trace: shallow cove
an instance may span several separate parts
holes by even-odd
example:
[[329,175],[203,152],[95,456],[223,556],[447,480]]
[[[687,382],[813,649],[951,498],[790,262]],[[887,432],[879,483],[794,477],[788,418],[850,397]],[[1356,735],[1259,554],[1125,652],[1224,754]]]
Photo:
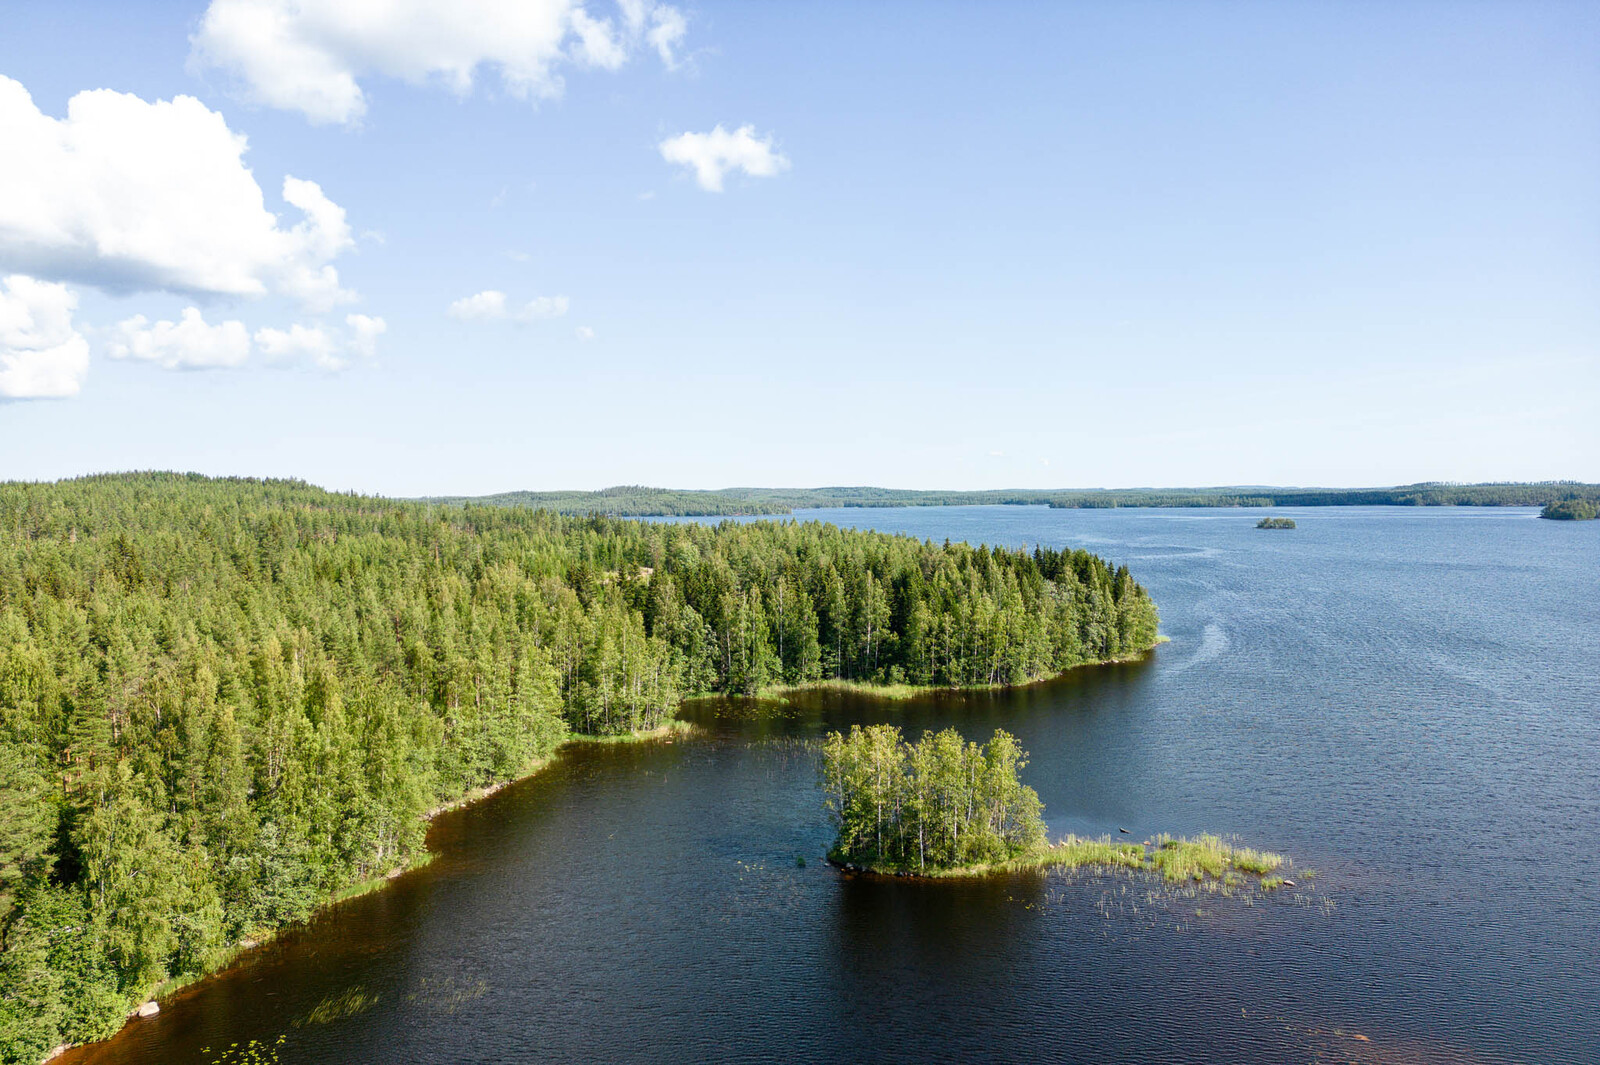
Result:
[[[1577,529],[1534,520],[1535,511],[1322,508],[1291,537],[1260,537],[1252,511],[1050,511],[1039,507],[827,512],[828,520],[958,540],[1079,545],[1130,565],[1160,604],[1170,642],[1144,662],[1090,669],[1013,692],[945,693],[890,704],[836,692],[797,693],[776,710],[710,700],[685,709],[704,730],[684,742],[571,747],[544,773],[434,822],[434,863],[285,935],[219,977],[184,990],[113,1041],[70,1053],[68,1062],[217,1062],[229,1043],[279,1038],[282,1062],[914,1060],[1133,1061],[1588,1061],[1600,1033],[1600,978],[1593,951],[1600,929],[1600,680],[1590,663],[1600,622],[1600,522]],[[892,882],[842,876],[817,859],[831,840],[803,741],[855,721],[894,721],[910,733],[954,723],[975,739],[1005,726],[1033,755],[1022,776],[1041,793],[1052,835],[1221,831],[1315,867],[1333,909],[1299,906],[1288,888],[1252,905],[1211,897],[1153,906],[1125,879],[1030,873],[968,881]],[[325,1003],[371,1002],[361,1012],[295,1028]]]

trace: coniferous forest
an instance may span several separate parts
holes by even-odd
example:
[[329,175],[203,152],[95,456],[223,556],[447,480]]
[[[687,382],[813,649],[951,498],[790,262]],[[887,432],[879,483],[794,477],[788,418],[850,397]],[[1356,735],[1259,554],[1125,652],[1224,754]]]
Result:
[[406,864],[422,854],[426,810],[531,770],[572,734],[621,734],[661,726],[686,693],[747,693],[824,679],[957,686],[1018,683],[1147,649],[1156,641],[1156,607],[1128,573],[1082,551],[1009,551],[789,522],[667,525],[486,506],[433,506],[330,493],[299,483],[143,473],[0,487],[0,1061],[32,1061],[58,1042],[104,1037],[161,982],[206,971],[243,940],[305,917],[337,891]]

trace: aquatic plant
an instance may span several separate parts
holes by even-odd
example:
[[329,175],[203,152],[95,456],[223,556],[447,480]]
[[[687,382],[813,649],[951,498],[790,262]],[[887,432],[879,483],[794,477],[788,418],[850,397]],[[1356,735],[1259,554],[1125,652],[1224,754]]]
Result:
[[357,1015],[371,1009],[377,1004],[379,997],[376,993],[370,993],[362,985],[355,985],[339,993],[326,996],[306,1014],[293,1022],[296,1028],[329,1023]]

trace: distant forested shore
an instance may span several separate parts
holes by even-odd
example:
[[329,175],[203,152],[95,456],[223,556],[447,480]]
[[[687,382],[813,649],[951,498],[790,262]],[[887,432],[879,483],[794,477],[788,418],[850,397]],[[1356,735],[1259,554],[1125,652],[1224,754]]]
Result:
[[1600,502],[1600,484],[1565,481],[1459,484],[1431,483],[1375,488],[1325,488],[1229,487],[1154,489],[931,491],[857,487],[802,489],[733,488],[714,490],[676,490],[623,485],[597,491],[513,492],[477,497],[437,497],[423,501],[453,504],[471,503],[548,509],[572,515],[600,514],[618,517],[785,515],[796,509],[980,505],[1042,505],[1060,509],[1136,507],[1180,508],[1191,507],[1355,506],[1362,505],[1417,506],[1542,506],[1572,500]]
[[1557,520],[1594,520],[1600,516],[1600,505],[1585,499],[1570,499],[1545,505],[1539,517]]
[[494,506],[443,506],[330,493],[299,482],[130,473],[43,484],[0,483],[0,1062],[34,1061],[55,1044],[110,1035],[133,1005],[170,981],[209,971],[242,942],[304,918],[336,893],[408,864],[423,854],[424,812],[533,770],[571,735],[622,735],[662,727],[688,693],[744,693],[827,680],[873,685],[1009,685],[1144,651],[1157,641],[1157,608],[1130,573],[1086,552],[941,544],[811,522],[664,524]]

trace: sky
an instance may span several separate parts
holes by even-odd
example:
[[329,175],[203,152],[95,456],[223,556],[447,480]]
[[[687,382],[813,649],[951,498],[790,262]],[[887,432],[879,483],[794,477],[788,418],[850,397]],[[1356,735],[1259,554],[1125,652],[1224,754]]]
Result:
[[301,478],[330,488],[402,496],[643,484],[691,488],[865,484],[910,488],[1403,484],[1426,480],[1600,479],[1600,5],[1589,3],[742,3],[539,0],[207,0],[102,4],[8,0],[0,33],[0,481],[142,468]]

